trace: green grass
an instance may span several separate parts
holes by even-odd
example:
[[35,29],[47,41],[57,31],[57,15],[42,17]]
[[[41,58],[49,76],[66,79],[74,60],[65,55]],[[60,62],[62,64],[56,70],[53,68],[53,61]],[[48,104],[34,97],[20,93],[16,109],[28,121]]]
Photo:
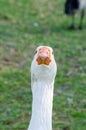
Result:
[[[35,50],[38,45],[48,45],[53,47],[58,68],[55,84],[54,94],[53,111],[53,130],[86,130],[86,21],[86,16],[84,22],[84,28],[81,32],[80,30],[70,31],[65,28],[71,23],[71,19],[64,15],[63,11],[64,7],[64,0],[41,0],[23,0],[19,1],[13,0],[0,0],[0,130],[26,130],[28,126],[30,120],[31,112],[31,107],[32,99],[30,83],[31,82],[30,75],[30,67],[31,63]],[[76,23],[78,26],[79,20],[79,14],[76,17]]]

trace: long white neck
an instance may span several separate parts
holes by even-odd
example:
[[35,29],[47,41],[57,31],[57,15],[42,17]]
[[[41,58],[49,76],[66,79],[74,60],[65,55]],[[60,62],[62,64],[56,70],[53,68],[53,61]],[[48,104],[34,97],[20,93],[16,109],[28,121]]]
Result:
[[41,81],[35,81],[32,86],[32,94],[33,98],[32,107],[32,114],[30,124],[28,130],[52,130],[52,111],[53,95],[53,82],[50,82],[46,80],[45,82]]

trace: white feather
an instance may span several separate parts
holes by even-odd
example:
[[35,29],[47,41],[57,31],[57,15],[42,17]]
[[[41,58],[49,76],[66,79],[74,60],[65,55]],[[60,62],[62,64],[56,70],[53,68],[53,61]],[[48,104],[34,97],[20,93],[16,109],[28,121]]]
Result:
[[82,10],[85,8],[86,8],[86,0],[79,0],[79,9]]
[[[37,54],[34,57],[33,62],[32,60],[31,71],[31,84],[33,100],[32,103],[32,114],[29,127],[28,126],[28,130],[52,130],[52,114],[53,98],[53,94],[54,82],[56,74],[57,68],[54,57],[52,53],[53,49],[49,47],[49,48],[51,51],[51,57],[52,61],[48,66],[43,64],[44,65],[38,65],[36,61],[37,55]],[[42,46],[37,48],[37,52],[38,52],[39,48],[43,47]]]

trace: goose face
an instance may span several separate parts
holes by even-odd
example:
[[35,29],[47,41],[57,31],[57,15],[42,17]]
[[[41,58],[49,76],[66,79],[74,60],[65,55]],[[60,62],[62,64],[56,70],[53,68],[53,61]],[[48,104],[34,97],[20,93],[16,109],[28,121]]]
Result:
[[53,77],[55,77],[57,69],[56,63],[55,60],[53,53],[53,49],[51,47],[47,46],[39,46],[38,48],[37,46],[36,52],[33,59],[31,67],[31,73],[32,77],[34,77],[39,80],[45,79],[47,79],[45,80],[50,79],[48,80],[53,79]]
[[38,65],[43,65],[41,64],[48,65],[50,64],[52,60],[51,59],[51,51],[49,47],[48,47],[42,46],[44,47],[40,47],[37,52],[37,56],[36,61]]

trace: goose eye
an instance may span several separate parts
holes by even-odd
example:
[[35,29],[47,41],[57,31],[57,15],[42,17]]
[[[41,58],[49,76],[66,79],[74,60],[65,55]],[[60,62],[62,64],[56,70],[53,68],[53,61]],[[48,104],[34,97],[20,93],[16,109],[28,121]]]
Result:
[[52,55],[54,55],[54,52],[52,50]]
[[37,50],[36,49],[35,54],[37,54]]

